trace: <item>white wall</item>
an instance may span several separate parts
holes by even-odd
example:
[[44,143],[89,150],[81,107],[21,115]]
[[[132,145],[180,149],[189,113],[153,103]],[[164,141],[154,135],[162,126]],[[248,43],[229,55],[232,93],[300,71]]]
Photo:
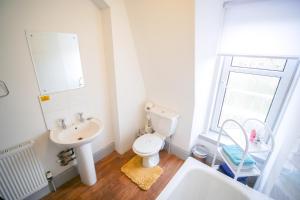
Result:
[[[133,142],[140,127],[142,129],[145,115],[143,110],[146,97],[143,77],[141,71],[130,27],[126,9],[123,0],[93,0],[100,8],[105,10],[106,15],[105,20],[106,28],[111,28],[111,39],[108,32],[106,39],[111,40],[111,43],[106,43],[106,53],[108,61],[107,62],[113,74],[111,77],[111,81],[113,93],[112,96],[116,98],[115,105],[116,106],[114,118],[119,123],[115,126],[116,130],[116,150],[122,154],[131,149]],[[103,7],[103,2],[107,4],[107,8]]]
[[297,139],[300,135],[300,126],[299,122],[300,116],[300,102],[299,104],[300,96],[300,82],[299,80],[295,87],[292,95],[286,110],[281,121],[276,135],[274,152],[270,158],[269,162],[266,167],[265,173],[263,177],[261,185],[259,189],[265,193],[269,194],[276,180],[277,179],[284,164],[287,159],[290,152],[296,144]]
[[[195,10],[196,14],[195,28],[196,26],[195,35],[195,91],[194,89],[195,97],[195,102],[193,126],[191,137],[190,146],[192,146],[197,140],[197,136],[200,134],[207,133],[209,126],[209,119],[211,108],[213,105],[213,92],[216,85],[216,77],[219,67],[217,56],[220,38],[222,32],[223,14],[224,16],[223,1],[221,0],[212,0],[208,1],[200,0],[196,0]],[[207,142],[205,145],[208,146]]]
[[124,0],[127,10],[137,52],[145,83],[147,99],[178,112],[180,116],[178,127],[174,137],[173,143],[177,146],[185,150],[189,150],[190,136],[193,118],[194,96],[194,26],[194,0]]
[[23,1],[13,0],[2,0],[0,3],[0,20],[1,34],[0,41],[1,45],[0,52],[0,80],[4,80],[7,84],[10,91],[9,96],[0,99],[0,132],[1,136],[0,145],[0,150],[31,139],[37,140],[35,147],[45,169],[53,170],[55,176],[65,169],[57,165],[56,161],[56,155],[60,149],[49,141],[40,105],[38,99],[39,91],[25,36],[25,30],[35,31],[76,33],[78,37],[84,76],[86,84],[84,88],[71,91],[69,94],[61,93],[59,95],[65,102],[69,102],[68,98],[76,98],[80,96],[85,96],[82,103],[79,102],[79,110],[86,109],[86,115],[92,115],[100,119],[104,122],[104,131],[93,144],[93,150],[96,151],[113,142],[109,89],[107,77],[107,71],[104,58],[102,27],[101,14],[96,6],[90,1],[70,0],[54,0],[50,1],[30,0]]
[[294,0],[266,0],[264,1],[254,1],[252,2],[248,1],[244,3],[229,3],[226,7],[226,13],[224,19],[224,28],[222,46],[220,52],[230,54],[271,55],[271,56],[278,55],[299,55],[300,49],[299,41],[300,29],[300,20],[299,22],[300,14],[300,1]]

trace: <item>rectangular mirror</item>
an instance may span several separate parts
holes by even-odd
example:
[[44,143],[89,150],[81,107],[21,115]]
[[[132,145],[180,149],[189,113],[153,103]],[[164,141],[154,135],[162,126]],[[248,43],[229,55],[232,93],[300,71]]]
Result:
[[42,33],[34,32],[26,32],[26,35],[31,55],[37,78],[41,94],[47,94],[62,91],[84,87],[84,83],[81,64],[78,41],[76,34],[64,33],[50,33],[46,32]]

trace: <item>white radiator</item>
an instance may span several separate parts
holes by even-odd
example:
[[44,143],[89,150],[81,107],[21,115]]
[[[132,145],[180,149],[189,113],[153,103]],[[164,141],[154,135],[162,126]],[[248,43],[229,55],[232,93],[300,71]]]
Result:
[[12,200],[23,199],[27,197],[47,185],[47,181],[42,167],[34,152],[32,146],[34,141],[30,141],[21,144],[14,147],[10,148],[0,151],[0,196],[6,200]]

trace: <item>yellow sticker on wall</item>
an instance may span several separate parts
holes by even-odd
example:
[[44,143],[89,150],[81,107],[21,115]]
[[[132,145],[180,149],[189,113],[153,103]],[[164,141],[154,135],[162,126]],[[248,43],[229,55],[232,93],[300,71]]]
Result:
[[42,95],[44,96],[40,96],[40,101],[42,102],[49,101],[50,100],[50,96],[48,95]]

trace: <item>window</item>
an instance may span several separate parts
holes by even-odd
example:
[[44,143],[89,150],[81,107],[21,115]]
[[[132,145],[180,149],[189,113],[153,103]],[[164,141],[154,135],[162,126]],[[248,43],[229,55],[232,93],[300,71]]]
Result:
[[224,56],[223,61],[223,68],[219,86],[211,126],[212,131],[218,131],[225,120],[230,118],[242,123],[247,119],[252,118],[258,119],[267,123],[272,129],[275,124],[286,96],[296,68],[297,59],[279,58],[246,57],[240,56]]

